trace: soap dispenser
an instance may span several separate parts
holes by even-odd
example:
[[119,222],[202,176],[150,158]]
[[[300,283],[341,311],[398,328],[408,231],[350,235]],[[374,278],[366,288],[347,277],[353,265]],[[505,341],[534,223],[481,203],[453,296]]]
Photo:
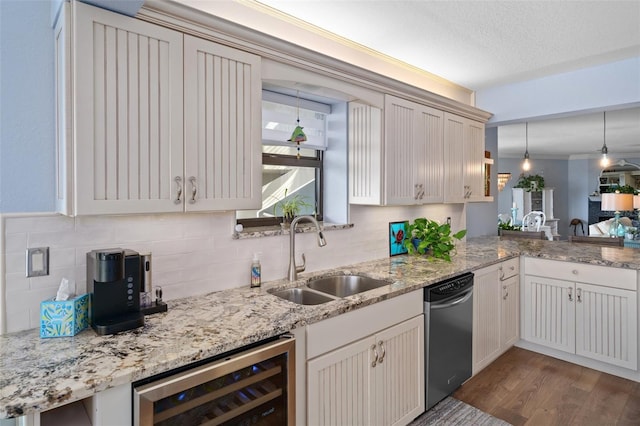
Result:
[[258,253],[254,253],[252,262],[251,267],[251,288],[260,287],[261,283],[261,265],[258,257]]

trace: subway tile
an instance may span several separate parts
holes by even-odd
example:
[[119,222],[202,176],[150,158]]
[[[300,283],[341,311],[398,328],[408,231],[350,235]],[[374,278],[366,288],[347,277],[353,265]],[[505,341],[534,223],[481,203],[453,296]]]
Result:
[[6,217],[5,220],[6,234],[9,234],[25,232],[43,232],[60,231],[64,230],[69,231],[73,231],[74,227],[74,219],[69,217],[55,214],[50,215],[28,215],[21,217]]
[[5,252],[7,253],[24,252],[27,247],[27,238],[28,234],[25,232],[21,232],[19,233],[7,234],[5,238]]

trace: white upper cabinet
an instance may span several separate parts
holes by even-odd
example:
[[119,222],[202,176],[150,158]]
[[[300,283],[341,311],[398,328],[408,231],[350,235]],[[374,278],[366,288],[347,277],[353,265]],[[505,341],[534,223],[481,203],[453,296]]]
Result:
[[186,210],[214,210],[255,209],[260,208],[262,202],[261,147],[261,98],[260,57],[187,35],[184,35],[185,145]]
[[183,206],[175,203],[176,187],[172,177],[183,174],[183,99],[182,34],[174,31],[80,3],[74,3],[73,74],[73,105],[75,130],[71,142],[75,156],[72,166],[74,170],[72,187],[67,194],[74,194],[70,214],[88,214],[181,211]]
[[382,109],[356,102],[349,102],[349,132],[348,136],[349,176],[349,201],[354,204],[377,205],[383,204],[383,177],[381,172],[384,159],[382,133]]
[[465,146],[464,142],[465,126],[465,119],[450,113],[445,113],[444,122],[444,160],[446,164],[444,179],[445,184],[444,201],[452,203],[463,203],[467,199],[468,189],[465,185],[465,179],[464,172],[465,168],[464,157],[464,152]]
[[432,203],[438,203],[443,201],[444,178],[443,111],[385,94],[384,122],[381,121],[382,111],[378,108],[352,102],[350,106],[349,129],[349,150],[350,202],[354,204],[393,205],[406,205]]
[[[73,36],[65,49],[57,49],[58,113],[58,211],[71,215],[171,212],[197,210],[223,210],[260,206],[260,92],[259,57],[188,36],[176,31],[74,1],[71,6],[73,17]],[[63,46],[64,37],[60,37],[58,45]]]
[[464,185],[467,190],[467,201],[472,202],[477,202],[486,201],[484,189],[484,159],[485,137],[485,128],[484,124],[472,120],[466,119],[465,128],[464,163],[465,167],[464,180]]
[[443,202],[443,155],[442,112],[413,102],[387,95],[385,99],[385,166],[386,188],[386,205],[404,205]]
[[449,113],[445,113],[444,120],[444,147],[445,169],[445,189],[444,196],[445,202],[456,203],[466,202],[487,201],[484,192],[484,135],[485,127],[482,123]]

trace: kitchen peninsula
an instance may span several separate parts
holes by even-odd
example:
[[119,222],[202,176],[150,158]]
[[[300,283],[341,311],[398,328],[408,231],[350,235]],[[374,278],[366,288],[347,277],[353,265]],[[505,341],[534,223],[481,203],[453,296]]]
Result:
[[[208,358],[333,317],[409,293],[449,277],[468,271],[474,271],[514,258],[567,262],[577,275],[581,268],[608,267],[633,272],[634,281],[623,284],[632,290],[637,303],[637,272],[640,268],[640,252],[633,249],[586,246],[554,241],[502,241],[497,237],[478,237],[459,244],[452,262],[428,261],[420,257],[398,256],[343,267],[321,273],[303,274],[297,282],[290,283],[284,279],[267,283],[260,289],[241,288],[173,301],[167,313],[149,317],[143,328],[111,336],[98,336],[91,330],[86,330],[71,338],[39,339],[37,329],[0,336],[0,418],[15,417],[45,411],[101,392]],[[324,304],[312,306],[296,305],[269,294],[267,290],[302,285],[309,277],[336,273],[361,274],[388,281],[390,285]],[[632,343],[637,346],[637,330]]]

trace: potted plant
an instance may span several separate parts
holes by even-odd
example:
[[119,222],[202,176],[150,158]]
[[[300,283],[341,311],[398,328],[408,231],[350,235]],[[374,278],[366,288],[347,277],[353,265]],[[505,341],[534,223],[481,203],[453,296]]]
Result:
[[629,185],[625,185],[619,186],[616,185],[614,186],[609,187],[607,192],[612,193],[616,193],[616,192],[624,194],[634,194],[635,196],[636,192],[637,192],[635,188]]
[[311,207],[311,204],[304,201],[304,197],[300,194],[296,194],[293,196],[287,198],[288,189],[285,189],[284,197],[274,205],[274,216],[278,216],[277,209],[280,208],[282,214],[283,220],[285,224],[290,223],[301,211],[305,207]]
[[431,258],[437,258],[451,261],[451,253],[455,248],[454,239],[461,240],[466,234],[466,229],[452,234],[451,227],[449,224],[440,224],[436,221],[425,218],[417,218],[411,224],[408,220],[405,225],[407,236],[404,242],[409,254],[426,254]]
[[543,176],[537,175],[526,175],[522,174],[514,188],[521,188],[528,192],[533,191],[537,191],[544,188],[545,184]]
[[521,231],[521,226],[517,225],[513,225],[509,223],[499,221],[498,226],[499,233],[500,235],[500,231]]

